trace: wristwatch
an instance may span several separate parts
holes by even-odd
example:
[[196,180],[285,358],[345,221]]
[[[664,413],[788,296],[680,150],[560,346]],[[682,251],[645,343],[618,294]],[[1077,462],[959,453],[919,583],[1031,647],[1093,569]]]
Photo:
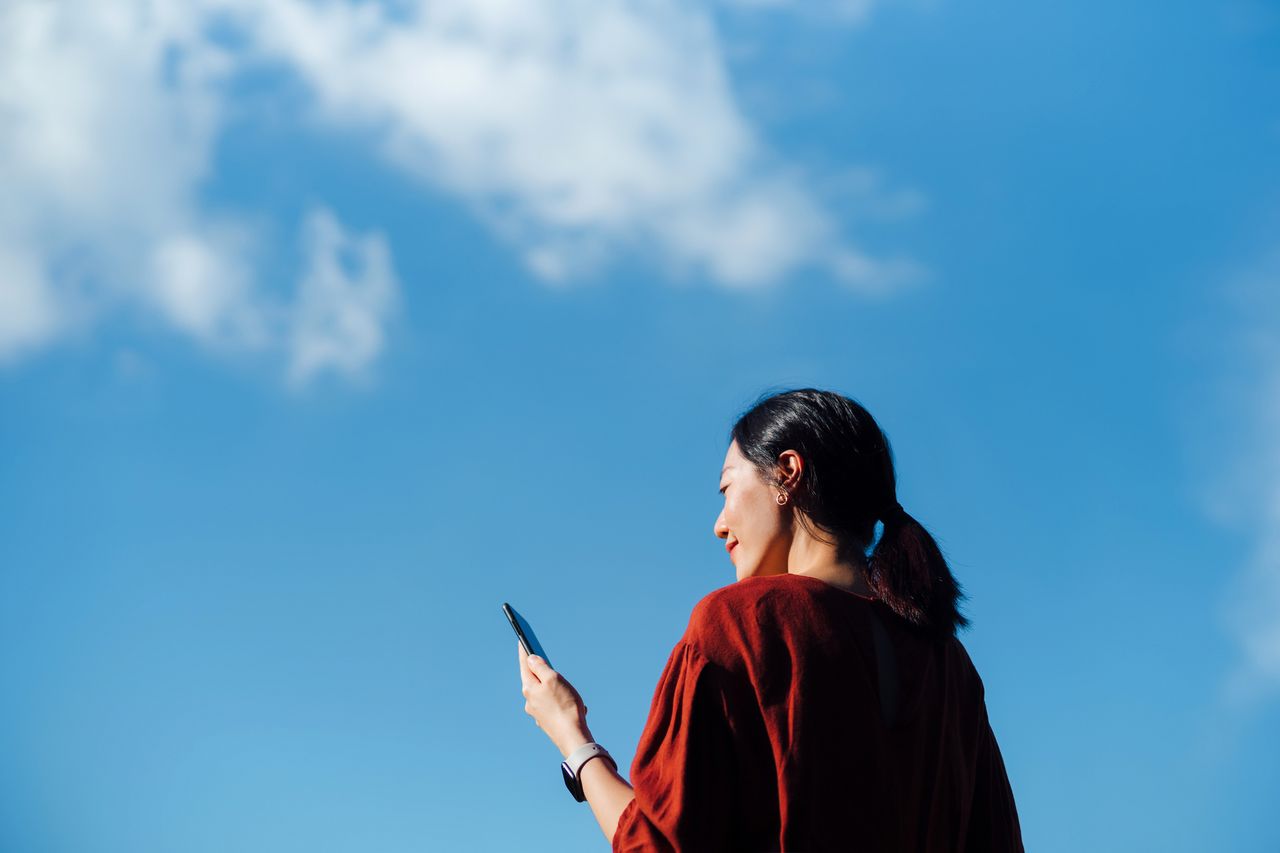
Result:
[[581,769],[591,758],[600,757],[606,758],[616,771],[617,767],[616,762],[604,747],[594,742],[590,742],[572,751],[561,764],[561,768],[565,783],[571,793],[578,802],[585,802],[580,776]]

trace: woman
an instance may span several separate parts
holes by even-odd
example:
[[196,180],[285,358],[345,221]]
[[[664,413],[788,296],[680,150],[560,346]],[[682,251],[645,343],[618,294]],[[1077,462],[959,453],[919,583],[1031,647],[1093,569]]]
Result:
[[[956,608],[961,592],[932,536],[898,504],[891,448],[872,416],[854,401],[833,392],[801,389],[762,398],[733,425],[720,484],[725,503],[714,527],[736,569],[737,582],[711,592],[698,603],[660,678],[631,769],[634,790],[590,736],[583,701],[573,686],[538,657],[519,654],[525,709],[573,765],[565,781],[580,788],[614,850],[715,850],[1022,851],[1020,825],[1003,761],[987,717],[982,683],[955,631],[968,623]],[[878,520],[884,529],[869,558]]]

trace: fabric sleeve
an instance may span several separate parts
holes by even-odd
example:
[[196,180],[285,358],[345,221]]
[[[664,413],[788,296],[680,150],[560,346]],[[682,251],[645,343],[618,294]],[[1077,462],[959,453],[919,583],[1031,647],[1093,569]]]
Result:
[[630,775],[635,797],[622,812],[612,842],[613,851],[714,851],[731,849],[735,801],[735,756],[729,720],[728,672],[707,658],[685,637],[673,649],[656,688],[647,722],[639,740]]
[[1016,805],[1001,753],[984,707],[976,757],[976,771],[966,850],[987,851],[994,853],[1020,853],[1024,851]]

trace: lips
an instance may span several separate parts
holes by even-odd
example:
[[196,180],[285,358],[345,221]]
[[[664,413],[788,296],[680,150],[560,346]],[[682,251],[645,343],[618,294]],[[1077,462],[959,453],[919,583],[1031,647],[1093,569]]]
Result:
[[739,543],[735,541],[726,544],[726,548],[727,552],[732,553],[733,548],[735,548]]

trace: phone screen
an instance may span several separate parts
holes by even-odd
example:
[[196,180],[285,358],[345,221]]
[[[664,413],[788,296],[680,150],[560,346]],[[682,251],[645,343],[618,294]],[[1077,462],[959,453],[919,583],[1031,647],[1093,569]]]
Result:
[[550,665],[552,665],[546,653],[527,620],[505,601],[502,606],[504,611],[518,638],[521,645],[527,654],[536,654]]

